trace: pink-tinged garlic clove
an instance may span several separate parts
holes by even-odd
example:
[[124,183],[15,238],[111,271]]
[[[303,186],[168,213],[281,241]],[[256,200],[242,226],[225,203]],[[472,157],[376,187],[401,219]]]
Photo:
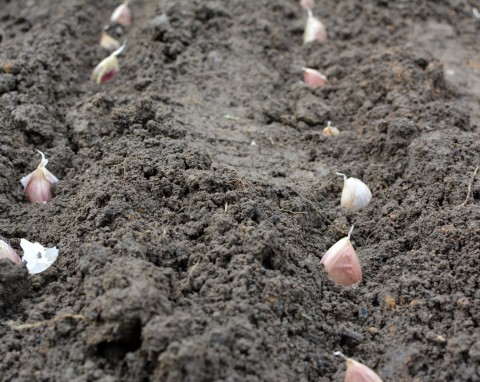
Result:
[[117,50],[120,46],[120,42],[115,39],[108,34],[104,30],[101,35],[100,42],[100,46],[105,49],[109,51],[113,51]]
[[116,56],[110,55],[101,61],[94,69],[92,74],[91,79],[98,84],[102,84],[109,81],[115,77],[119,70],[118,60]]
[[309,68],[303,68],[304,74],[304,81],[307,85],[313,89],[321,88],[325,86],[328,82],[327,77],[317,70]]
[[129,1],[125,1],[124,3],[119,5],[114,11],[111,16],[111,22],[119,24],[125,27],[129,27],[132,23],[132,14],[130,9],[128,5]]
[[7,259],[18,265],[21,265],[22,263],[20,258],[14,249],[5,241],[1,239],[0,240],[0,260],[5,259]]
[[324,255],[321,260],[321,262],[324,266],[330,279],[336,283],[343,286],[349,286],[358,283],[362,280],[362,272],[360,263],[352,244],[350,240],[350,237],[354,227],[352,227],[347,237],[343,238],[333,245]]
[[41,161],[36,170],[21,179],[20,181],[24,188],[25,194],[30,203],[45,203],[53,199],[54,195],[53,189],[53,185],[59,181],[51,172],[46,169],[48,162],[43,153],[37,150],[42,157]]
[[383,382],[382,380],[373,370],[359,362],[345,356],[340,352],[335,352],[334,355],[338,355],[345,359],[347,368],[345,373],[344,382]]
[[305,29],[304,36],[304,44],[311,43],[309,42],[317,41],[321,43],[325,42],[327,39],[327,34],[326,29],[323,23],[312,15],[311,11],[308,11],[308,16]]
[[314,0],[300,0],[300,4],[302,8],[306,10],[312,10],[315,4]]
[[119,65],[117,57],[125,48],[126,44],[126,40],[122,45],[111,54],[100,62],[94,69],[91,76],[92,81],[96,82],[98,84],[102,84],[107,82],[114,78],[119,71]]
[[327,126],[322,130],[322,134],[326,136],[334,136],[338,135],[340,131],[339,130],[337,127],[333,126],[331,126],[331,121],[328,121]]
[[345,174],[337,173],[338,176],[343,176],[344,180],[344,186],[342,191],[341,200],[341,206],[349,210],[356,212],[367,207],[372,199],[372,194],[370,190],[366,184],[360,180],[356,178],[351,177],[347,178]]
[[346,370],[344,382],[383,382],[381,378],[372,370],[366,366],[352,359],[348,359],[346,362],[347,366],[347,370]]

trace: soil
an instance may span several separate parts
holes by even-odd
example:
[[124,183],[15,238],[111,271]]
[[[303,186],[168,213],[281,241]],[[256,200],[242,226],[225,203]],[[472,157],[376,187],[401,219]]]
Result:
[[[306,16],[296,0],[193,0],[131,1],[135,24],[121,38],[128,37],[127,50],[119,57],[120,72],[115,79],[99,87],[90,80],[91,71],[107,54],[98,44],[99,33],[117,4],[115,0],[0,0],[0,234],[20,253],[20,238],[60,248],[55,265],[35,277],[7,261],[0,261],[0,381],[342,381],[346,364],[332,353],[338,350],[370,366],[386,381],[480,381],[480,176],[471,177],[480,162],[480,21],[471,13],[480,3],[461,0],[442,1],[320,0],[314,10],[326,25],[330,39],[324,44],[301,45]],[[358,286],[343,288],[329,280],[319,261],[328,248],[345,235],[354,224],[352,240],[363,267],[364,279]],[[32,205],[26,201],[19,179],[35,169],[40,159],[35,148],[46,153],[49,170],[60,179],[53,202]],[[339,207],[343,181],[336,171],[362,179],[375,195],[368,208],[356,214]],[[301,82],[303,66],[319,69],[330,79],[325,89],[310,90]],[[321,133],[330,119],[341,133],[329,138]]]

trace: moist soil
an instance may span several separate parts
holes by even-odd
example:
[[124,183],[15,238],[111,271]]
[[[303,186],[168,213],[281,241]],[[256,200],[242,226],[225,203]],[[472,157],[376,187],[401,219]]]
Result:
[[[471,178],[480,159],[480,22],[471,11],[480,4],[466,1],[397,1],[369,0],[319,1],[313,12],[325,22],[330,39],[325,43],[301,44],[306,15],[295,0],[131,1],[135,24],[127,30],[111,28],[112,35],[128,40],[116,78],[100,87],[90,80],[91,71],[108,53],[98,45],[99,35],[117,1],[0,0],[0,233],[21,255],[20,238],[60,248],[56,263],[42,274],[30,275],[25,268],[0,260],[0,381],[342,381],[346,364],[332,353],[339,350],[371,367],[386,381],[480,381],[480,176]],[[328,248],[345,235],[353,224],[352,240],[364,270],[361,284],[345,288],[330,281],[319,261]],[[40,158],[35,148],[46,153],[49,170],[60,179],[53,202],[29,205],[18,180],[35,169]],[[359,213],[350,212],[339,206],[343,182],[336,171],[362,179],[374,193],[371,204]],[[326,88],[311,90],[302,83],[302,66],[319,69],[330,79]],[[335,138],[321,134],[329,119],[341,131]]]

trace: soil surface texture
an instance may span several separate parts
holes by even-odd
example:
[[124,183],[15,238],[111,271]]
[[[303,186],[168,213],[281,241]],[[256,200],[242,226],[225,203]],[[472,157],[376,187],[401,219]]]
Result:
[[[89,79],[93,69],[109,53],[99,46],[99,34],[117,5],[117,0],[0,0],[0,234],[21,255],[21,238],[59,248],[59,259],[45,272],[29,276],[26,267],[0,260],[0,381],[169,381],[343,381],[345,362],[332,354],[338,350],[375,370],[386,381],[480,381],[480,175],[472,176],[480,161],[480,20],[472,11],[480,2],[460,0],[441,1],[319,0],[312,12],[327,25],[328,42],[303,45],[302,37],[307,15],[296,0],[131,0],[134,23],[130,28],[111,27],[109,32],[121,41],[128,39],[125,51],[118,57],[120,72],[113,80],[99,86]],[[362,263],[363,282],[349,288],[331,282],[319,261],[328,248],[346,235],[353,224],[352,242]],[[28,204],[19,180],[36,168],[40,160],[37,148],[49,159],[48,169],[61,181],[55,186],[55,199],[45,204]],[[363,180],[373,192],[372,203],[361,212],[351,212],[339,206],[343,182],[337,171]],[[303,83],[302,67],[317,68],[329,78],[326,88],[312,90]],[[329,121],[341,131],[337,136],[323,136],[322,131]]]

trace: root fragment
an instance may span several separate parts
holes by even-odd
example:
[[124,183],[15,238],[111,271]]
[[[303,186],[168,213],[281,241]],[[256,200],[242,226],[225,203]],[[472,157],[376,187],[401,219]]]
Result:
[[68,318],[76,320],[84,320],[88,319],[83,315],[77,314],[63,313],[65,314],[60,314],[48,320],[39,321],[34,323],[29,323],[25,324],[17,325],[11,321],[6,324],[13,330],[24,330],[37,328],[43,326],[47,326],[54,323]]
[[468,187],[467,195],[465,201],[460,205],[461,207],[466,206],[470,198],[472,189],[473,183],[477,174],[479,170],[480,166],[477,166],[474,171],[469,182]]

